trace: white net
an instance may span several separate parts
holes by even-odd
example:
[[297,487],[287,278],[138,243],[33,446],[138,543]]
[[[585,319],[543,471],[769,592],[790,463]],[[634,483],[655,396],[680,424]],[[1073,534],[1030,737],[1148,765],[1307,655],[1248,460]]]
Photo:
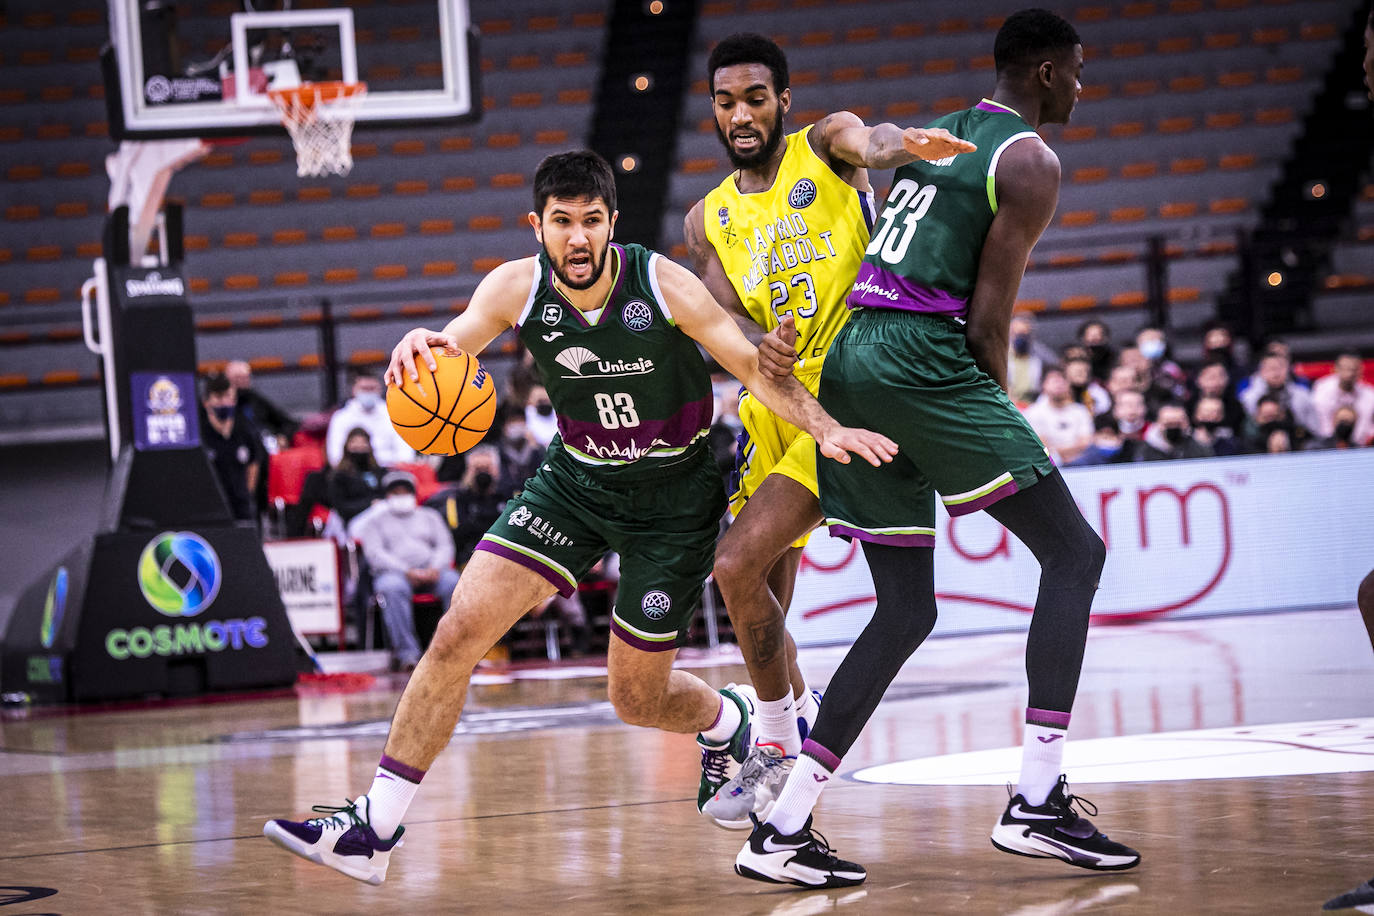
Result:
[[290,89],[272,90],[269,94],[281,115],[297,153],[299,177],[346,176],[352,168],[351,136],[355,121],[356,109],[366,95],[366,84],[361,83],[306,83]]

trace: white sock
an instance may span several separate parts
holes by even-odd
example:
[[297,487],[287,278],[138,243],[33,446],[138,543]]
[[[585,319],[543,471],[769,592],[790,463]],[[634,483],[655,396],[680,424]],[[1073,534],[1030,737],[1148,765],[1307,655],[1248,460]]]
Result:
[[723,695],[719,695],[720,710],[714,723],[700,733],[705,742],[712,745],[721,745],[729,742],[742,722],[742,716],[739,706],[733,701]]
[[756,744],[773,743],[782,748],[785,756],[795,757],[800,753],[802,742],[798,728],[796,712],[792,696],[788,695],[781,699],[770,701],[761,699],[757,700],[754,720],[755,726],[754,739]]
[[797,719],[804,719],[808,725],[808,729],[814,729],[820,706],[808,685],[804,681],[800,686],[801,692],[796,696],[794,701]]
[[800,831],[805,825],[819,799],[821,793],[839,766],[840,759],[821,746],[808,739],[803,745],[802,750],[768,818],[768,822],[784,835],[791,835]]
[[416,792],[423,772],[384,755],[376,771],[372,785],[367,794],[368,802],[368,820],[380,840],[388,840],[394,836]]
[[1066,742],[1069,714],[1051,711],[1028,708],[1023,747],[1022,765],[1017,790],[1030,806],[1042,805],[1056,784],[1062,771],[1063,748]]

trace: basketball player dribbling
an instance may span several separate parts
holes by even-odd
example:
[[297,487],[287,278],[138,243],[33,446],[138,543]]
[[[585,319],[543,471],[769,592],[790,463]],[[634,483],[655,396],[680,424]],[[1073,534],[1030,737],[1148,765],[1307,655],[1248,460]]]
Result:
[[757,351],[691,272],[640,246],[611,244],[617,194],[609,165],[592,151],[552,155],[536,170],[531,224],[542,247],[540,255],[507,262],[483,279],[466,309],[440,333],[419,328],[407,334],[394,350],[387,379],[414,378],[417,352],[434,368],[430,347],[450,347],[477,355],[507,328],[514,328],[540,368],[558,417],[559,432],[539,469],[479,543],[428,648],[402,694],[372,786],[366,794],[303,822],[275,818],[264,826],[265,835],[291,852],[372,885],[383,883],[391,854],[405,831],[400,824],[425,772],[448,742],[462,710],[471,673],[479,660],[524,614],[556,593],[571,595],[579,580],[608,549],[621,554],[621,573],[608,650],[608,694],[622,721],[690,734],[740,761],[749,742],[749,710],[743,698],[671,667],[711,567],[724,492],[706,441],[713,401],[710,378],[697,343],[784,417],[813,433],[825,457],[849,461],[849,450],[878,465],[896,451],[887,437],[835,425],[791,374],[775,380],[759,372]]
[[[1324,910],[1358,908],[1362,911],[1374,913],[1374,877],[1353,889],[1329,900],[1323,906]],[[1363,38],[1365,51],[1363,59],[1363,67],[1365,87],[1370,100],[1374,102],[1374,2],[1370,3],[1367,13]],[[1358,586],[1357,603],[1373,648],[1374,644],[1374,571],[1371,571]]]
[[[867,168],[892,168],[920,158],[933,160],[971,151],[974,147],[942,129],[899,128],[889,123],[869,128],[851,112],[836,112],[799,131],[785,135],[783,124],[791,103],[787,60],[779,46],[763,36],[742,32],[722,39],[711,52],[707,67],[717,131],[736,170],[691,209],[685,220],[685,234],[696,273],[751,340],[758,341],[767,372],[770,340],[795,338],[794,348],[780,362],[795,365],[795,377],[814,394],[829,345],[849,314],[844,305],[869,239],[874,207]],[[806,686],[784,623],[803,547],[822,517],[817,497],[815,444],[811,436],[776,415],[749,393],[742,393],[738,410],[744,427],[736,460],[731,507],[736,518],[718,547],[714,572],[756,692],[755,744],[740,771],[728,783],[704,773],[699,808],[723,827],[749,828],[751,813],[765,816],[816,717],[817,695]],[[782,327],[781,339],[765,333]]]
[[830,680],[818,719],[767,821],[757,825],[736,859],[736,873],[758,880],[816,887],[855,885],[867,878],[862,866],[839,859],[812,827],[812,809],[901,667],[933,629],[936,619],[933,560],[936,491],[952,516],[984,509],[1028,546],[1043,569],[1027,643],[1028,700],[1021,777],[991,836],[995,847],[1014,854],[1059,859],[1084,868],[1119,871],[1139,864],[1139,853],[1106,837],[1075,811],[1060,764],[1106,547],[1086,522],[1038,438],[1006,395],[1009,321],[1027,258],[1056,210],[1059,182],[1059,160],[1034,131],[1042,124],[1067,122],[1077,99],[1083,59],[1080,39],[1070,23],[1045,10],[1024,10],[1007,17],[995,39],[996,89],[992,98],[933,122],[978,145],[978,152],[935,163],[916,162],[897,168],[849,301],[854,314],[832,344],[820,384],[819,399],[839,420],[889,431],[902,451],[880,474],[833,472],[826,462],[818,466],[821,507],[832,534],[860,539],[875,585],[876,611]]

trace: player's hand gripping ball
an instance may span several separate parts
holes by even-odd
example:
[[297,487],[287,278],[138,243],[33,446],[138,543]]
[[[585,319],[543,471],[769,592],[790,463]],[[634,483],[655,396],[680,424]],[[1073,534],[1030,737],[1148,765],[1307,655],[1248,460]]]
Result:
[[495,386],[492,377],[476,358],[465,353],[431,348],[437,367],[432,373],[422,359],[416,358],[415,364],[418,380],[413,381],[406,375],[402,384],[388,387],[386,398],[389,415],[394,427],[407,444],[423,454],[452,455],[466,451],[481,441],[493,422],[496,406]]

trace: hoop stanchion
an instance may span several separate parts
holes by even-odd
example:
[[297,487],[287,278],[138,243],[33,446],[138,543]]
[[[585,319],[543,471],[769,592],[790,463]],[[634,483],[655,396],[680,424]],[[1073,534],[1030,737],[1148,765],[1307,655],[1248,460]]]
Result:
[[367,92],[366,83],[323,82],[307,83],[292,88],[269,90],[268,94],[277,108],[297,152],[299,177],[346,176],[352,168],[351,137],[357,109]]

